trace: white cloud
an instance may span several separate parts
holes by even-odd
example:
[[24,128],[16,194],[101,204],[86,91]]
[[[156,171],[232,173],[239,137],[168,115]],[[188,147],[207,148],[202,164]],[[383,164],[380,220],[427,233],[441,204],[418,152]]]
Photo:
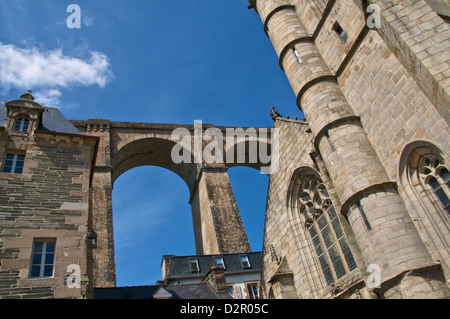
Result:
[[59,102],[59,98],[61,94],[60,89],[76,86],[86,86],[97,85],[102,88],[113,78],[108,59],[106,55],[100,52],[86,50],[85,54],[88,58],[84,59],[67,56],[59,49],[51,50],[47,50],[33,46],[28,48],[20,48],[11,44],[5,44],[0,42],[0,86],[5,90],[12,88],[17,88],[22,89],[29,88],[43,90],[40,94],[41,102],[52,103]]
[[94,24],[94,18],[85,14],[86,13],[83,13],[82,18],[82,22],[86,27],[93,26]]
[[59,106],[61,93],[59,90],[55,89],[50,89],[46,90],[41,90],[33,94],[37,102],[41,104],[41,105],[48,106],[57,107]]

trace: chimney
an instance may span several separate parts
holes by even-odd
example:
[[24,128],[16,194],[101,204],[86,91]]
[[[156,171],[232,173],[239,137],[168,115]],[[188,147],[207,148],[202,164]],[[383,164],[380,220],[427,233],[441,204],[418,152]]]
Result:
[[202,282],[206,282],[207,283],[217,292],[227,292],[227,285],[224,271],[223,267],[218,267],[214,261],[209,268],[207,270],[205,275],[202,279]]

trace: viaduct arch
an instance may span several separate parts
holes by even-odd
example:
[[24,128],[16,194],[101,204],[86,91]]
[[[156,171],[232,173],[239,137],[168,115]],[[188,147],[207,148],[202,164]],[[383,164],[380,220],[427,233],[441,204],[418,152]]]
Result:
[[[196,254],[217,254],[249,252],[251,249],[229,179],[227,169],[233,166],[248,166],[265,172],[264,168],[270,167],[271,162],[266,160],[271,156],[272,134],[270,130],[258,128],[245,129],[230,127],[216,127],[210,124],[194,125],[111,122],[107,120],[97,119],[84,121],[71,121],[81,133],[99,138],[96,161],[92,180],[91,197],[90,227],[97,235],[97,247],[93,253],[93,270],[96,281],[94,285],[100,287],[112,287],[116,284],[112,204],[112,191],[115,180],[122,174],[131,169],[139,166],[148,165],[163,167],[177,174],[186,184],[189,189],[196,249]],[[187,160],[177,163],[172,159],[172,152],[177,144],[182,146],[179,150]],[[207,151],[215,156],[216,160],[212,162],[198,155],[199,151],[202,153]],[[215,143],[217,136],[223,136],[222,143]],[[215,138],[211,138],[210,132],[216,133]],[[260,154],[267,156],[255,156],[255,150]],[[182,135],[173,134],[181,130]],[[211,145],[216,147],[211,153]]]

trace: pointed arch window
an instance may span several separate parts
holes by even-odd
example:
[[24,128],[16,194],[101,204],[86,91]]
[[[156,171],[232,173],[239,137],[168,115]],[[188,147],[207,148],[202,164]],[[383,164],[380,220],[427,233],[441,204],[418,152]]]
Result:
[[300,212],[305,220],[305,226],[312,240],[321,267],[328,286],[356,268],[356,264],[340,222],[325,185],[315,176],[310,176],[303,179],[301,183],[301,191],[298,199]]
[[425,155],[421,160],[419,166],[419,172],[421,179],[422,183],[430,190],[434,193],[435,198],[439,201],[442,206],[443,210],[447,212],[450,216],[450,174],[448,168],[443,164],[439,158],[433,155]]
[[437,146],[427,141],[417,140],[405,146],[399,161],[399,171],[398,171],[401,188],[407,207],[419,232],[424,239],[424,241],[429,248],[433,260],[440,261],[445,269],[449,267],[450,245],[450,216],[449,199],[450,197],[449,168],[448,164],[445,160],[445,153]]

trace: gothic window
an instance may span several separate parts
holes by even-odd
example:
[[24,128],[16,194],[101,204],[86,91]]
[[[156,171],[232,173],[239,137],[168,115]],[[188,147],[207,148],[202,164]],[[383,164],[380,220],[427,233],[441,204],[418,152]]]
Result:
[[356,264],[334,207],[324,184],[317,178],[310,176],[302,180],[301,191],[298,199],[299,203],[300,213],[305,220],[305,226],[312,240],[321,267],[328,285],[334,282],[356,268]]
[[399,179],[403,195],[408,209],[419,232],[424,239],[425,244],[429,247],[433,260],[439,260],[442,264],[444,268],[449,267],[450,247],[450,209],[449,205],[450,191],[450,176],[448,163],[444,160],[445,156],[439,147],[426,141],[419,140],[406,145],[399,160]]
[[19,118],[15,121],[14,130],[14,131],[23,132],[27,132],[28,130],[29,124],[29,120],[26,118]]
[[441,163],[440,159],[433,155],[427,155],[422,158],[419,167],[419,171],[422,183],[426,186],[425,187],[432,191],[435,197],[440,203],[444,211],[446,211],[450,216],[450,174],[448,169]]

